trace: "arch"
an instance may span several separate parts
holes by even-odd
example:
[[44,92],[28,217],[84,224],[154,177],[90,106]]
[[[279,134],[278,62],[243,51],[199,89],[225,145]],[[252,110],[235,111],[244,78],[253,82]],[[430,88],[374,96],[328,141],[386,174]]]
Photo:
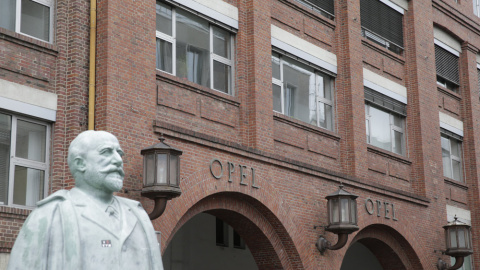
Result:
[[192,217],[203,212],[207,212],[222,218],[240,233],[249,247],[257,248],[252,239],[250,241],[246,233],[241,234],[242,229],[235,225],[236,221],[246,224],[262,237],[266,237],[271,246],[265,246],[263,250],[273,250],[278,258],[267,265],[262,269],[278,269],[276,267],[283,269],[312,269],[313,260],[312,256],[306,256],[297,250],[306,250],[312,244],[305,241],[296,225],[295,218],[289,215],[289,208],[280,195],[265,179],[257,178],[255,183],[261,188],[257,189],[233,183],[229,183],[225,180],[215,179],[208,168],[197,172],[182,180],[181,184],[182,196],[170,202],[163,216],[153,222],[156,228],[161,228],[162,234],[162,251],[164,251],[176,232]]
[[373,224],[366,227],[356,234],[356,236],[351,241],[350,246],[357,242],[361,243],[369,249],[373,253],[380,263],[383,269],[388,270],[413,270],[424,269],[419,258],[410,244],[401,234],[392,227],[382,224]]

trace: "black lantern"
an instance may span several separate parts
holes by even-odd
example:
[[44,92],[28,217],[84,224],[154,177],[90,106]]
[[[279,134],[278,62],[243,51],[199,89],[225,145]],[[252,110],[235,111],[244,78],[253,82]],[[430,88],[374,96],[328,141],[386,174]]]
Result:
[[437,268],[440,270],[452,270],[460,268],[463,264],[464,260],[464,257],[473,254],[471,239],[471,232],[470,230],[471,226],[458,220],[456,216],[455,216],[453,221],[444,226],[445,232],[446,245],[447,249],[444,253],[445,254],[456,258],[455,264],[451,267],[448,267],[444,261],[440,259],[437,264]]
[[164,143],[165,138],[162,136],[159,143],[141,150],[144,161],[144,185],[140,195],[155,200],[155,206],[153,212],[149,214],[151,220],[158,218],[164,211],[168,200],[177,197],[181,195],[180,184],[180,155],[182,155],[182,151]]
[[359,197],[344,190],[343,185],[339,185],[339,190],[327,196],[326,197],[327,201],[328,219],[329,225],[324,229],[338,235],[338,242],[333,246],[321,235],[316,244],[317,247],[322,254],[327,250],[325,249],[336,250],[342,248],[346,243],[348,239],[348,234],[356,231],[360,228],[357,225],[357,209],[356,198]]

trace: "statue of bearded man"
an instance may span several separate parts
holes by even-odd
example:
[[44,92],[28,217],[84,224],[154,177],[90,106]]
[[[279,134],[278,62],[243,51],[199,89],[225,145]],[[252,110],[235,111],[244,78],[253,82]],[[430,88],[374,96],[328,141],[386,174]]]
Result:
[[124,175],[122,158],[124,154],[116,137],[106,131],[84,131],[71,142],[68,153],[68,164],[75,181],[75,187],[69,191],[65,190],[58,191],[36,204],[37,208],[31,213],[21,229],[11,253],[8,270],[40,269],[44,270],[85,269],[142,269],[163,270],[159,245],[151,221],[139,202],[116,196],[112,193],[122,190]]

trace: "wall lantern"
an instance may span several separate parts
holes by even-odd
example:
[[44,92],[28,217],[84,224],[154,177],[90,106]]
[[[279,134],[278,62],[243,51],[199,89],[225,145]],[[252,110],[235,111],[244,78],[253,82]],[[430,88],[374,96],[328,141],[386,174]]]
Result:
[[471,239],[471,232],[470,230],[471,226],[458,220],[456,216],[455,216],[453,221],[442,227],[445,229],[446,249],[443,253],[450,256],[455,257],[455,264],[449,268],[447,263],[440,259],[438,261],[437,265],[437,269],[442,270],[452,270],[460,268],[463,264],[464,260],[464,257],[473,254]]
[[153,211],[148,215],[152,221],[162,215],[166,207],[167,201],[181,195],[180,182],[180,155],[182,155],[182,151],[164,143],[165,138],[162,135],[159,139],[160,143],[154,145],[141,150],[144,166],[144,184],[141,192],[141,196],[149,198],[155,201],[155,205]]
[[357,225],[357,208],[356,199],[358,196],[345,191],[342,184],[341,184],[336,192],[326,196],[327,201],[328,219],[329,224],[324,230],[337,234],[338,238],[337,244],[333,245],[322,236],[321,235],[316,244],[317,249],[318,249],[322,255],[327,249],[333,250],[337,250],[345,246],[347,242],[349,234],[360,229]]

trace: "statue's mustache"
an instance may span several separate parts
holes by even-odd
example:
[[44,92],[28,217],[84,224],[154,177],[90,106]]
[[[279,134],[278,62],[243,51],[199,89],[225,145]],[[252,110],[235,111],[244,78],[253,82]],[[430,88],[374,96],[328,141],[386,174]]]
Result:
[[117,172],[118,173],[123,177],[124,177],[124,172],[122,167],[112,166],[110,166],[106,168],[98,171],[101,173],[105,173],[105,174]]

